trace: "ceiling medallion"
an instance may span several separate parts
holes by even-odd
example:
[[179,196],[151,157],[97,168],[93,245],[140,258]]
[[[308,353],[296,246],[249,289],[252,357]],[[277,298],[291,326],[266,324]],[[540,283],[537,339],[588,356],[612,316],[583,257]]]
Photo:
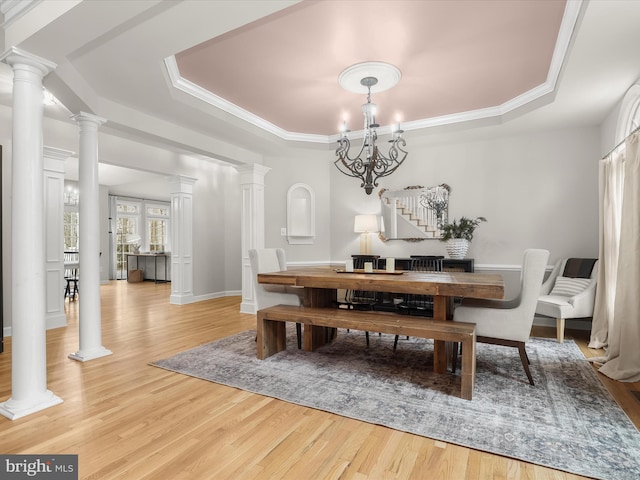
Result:
[[391,145],[386,156],[380,151],[376,143],[378,138],[377,133],[378,124],[375,119],[377,105],[371,102],[371,93],[384,91],[396,85],[401,77],[401,72],[397,67],[383,62],[365,62],[348,67],[340,75],[338,80],[341,86],[351,92],[367,94],[367,102],[361,106],[364,117],[364,135],[362,145],[355,156],[349,156],[350,142],[347,135],[349,131],[344,121],[336,152],[337,159],[334,163],[340,172],[348,176],[361,179],[363,188],[367,194],[371,194],[373,188],[378,186],[377,179],[391,174],[403,163],[408,153],[402,149],[406,144],[398,122],[392,132]]

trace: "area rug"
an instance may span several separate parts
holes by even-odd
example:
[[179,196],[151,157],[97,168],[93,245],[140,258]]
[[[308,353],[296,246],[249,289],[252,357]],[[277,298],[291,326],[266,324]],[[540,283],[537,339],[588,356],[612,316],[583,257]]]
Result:
[[575,343],[570,341],[560,344],[551,339],[534,338],[526,344],[535,386],[529,385],[521,364],[517,349],[483,344],[477,345],[477,379],[472,401],[460,399],[460,376],[433,374],[433,342],[425,339],[401,339],[396,354],[392,350],[393,336],[371,334],[371,345],[367,349],[363,332],[340,330],[336,341],[311,353],[296,349],[294,330],[289,329],[287,350],[261,361],[256,358],[255,331],[248,331],[200,346],[152,364],[165,369],[367,422],[588,477],[606,480],[637,480],[640,476],[640,434],[599,380]]

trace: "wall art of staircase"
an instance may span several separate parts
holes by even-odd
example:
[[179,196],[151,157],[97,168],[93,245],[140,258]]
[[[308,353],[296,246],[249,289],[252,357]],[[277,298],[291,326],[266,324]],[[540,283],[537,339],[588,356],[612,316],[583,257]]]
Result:
[[395,239],[402,239],[408,241],[418,241],[430,239],[439,239],[442,234],[440,229],[448,220],[448,207],[451,188],[446,184],[430,187],[416,186],[411,186],[401,190],[390,190],[382,189],[379,194],[381,202],[382,217],[384,229],[380,234],[380,238],[384,241]]

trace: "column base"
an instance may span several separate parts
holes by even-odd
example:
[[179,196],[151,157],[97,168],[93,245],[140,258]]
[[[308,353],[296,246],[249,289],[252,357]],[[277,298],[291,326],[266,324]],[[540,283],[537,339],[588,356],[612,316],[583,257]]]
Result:
[[98,348],[90,351],[85,351],[79,350],[78,352],[74,353],[68,355],[68,358],[79,361],[83,362],[110,355],[113,353],[111,351],[103,347]]
[[240,306],[240,313],[255,314],[257,313],[257,311],[255,303],[251,302],[242,302]]
[[39,411],[59,404],[63,402],[63,400],[52,393],[51,391],[47,390],[42,398],[35,401],[23,401],[19,402],[12,399],[11,398],[5,402],[0,403],[0,414],[11,420],[15,420],[28,415]]
[[176,304],[180,305],[194,303],[195,301],[193,294],[180,295],[178,294],[174,294],[170,295],[170,304]]

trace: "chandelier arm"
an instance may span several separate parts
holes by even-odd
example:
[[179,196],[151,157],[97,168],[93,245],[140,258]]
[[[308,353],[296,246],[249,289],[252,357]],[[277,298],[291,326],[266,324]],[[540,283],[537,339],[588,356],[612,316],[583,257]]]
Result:
[[403,146],[407,143],[403,139],[399,138],[394,141],[391,148],[390,148],[388,156],[385,156],[378,151],[377,154],[377,161],[373,169],[376,176],[375,179],[381,178],[390,175],[403,163],[409,153],[397,145],[401,142]]
[[336,155],[344,159],[344,161],[350,162],[354,162],[361,159],[360,158],[363,152],[366,147],[366,142],[363,143],[360,149],[354,157],[349,156],[349,151],[351,147],[350,141],[346,136],[338,140],[339,144],[338,148],[336,150]]
[[366,163],[362,160],[361,156],[366,146],[364,143],[355,157],[349,157],[350,142],[346,137],[339,140],[339,146],[336,151],[338,158],[334,163],[340,172],[347,176],[362,179],[363,185],[366,183],[365,176],[367,175],[368,167]]
[[[339,158],[334,163],[340,172],[349,177],[364,179],[364,169],[360,169],[360,167],[354,167],[353,162],[350,167],[344,160]],[[359,171],[362,170],[362,172]]]

